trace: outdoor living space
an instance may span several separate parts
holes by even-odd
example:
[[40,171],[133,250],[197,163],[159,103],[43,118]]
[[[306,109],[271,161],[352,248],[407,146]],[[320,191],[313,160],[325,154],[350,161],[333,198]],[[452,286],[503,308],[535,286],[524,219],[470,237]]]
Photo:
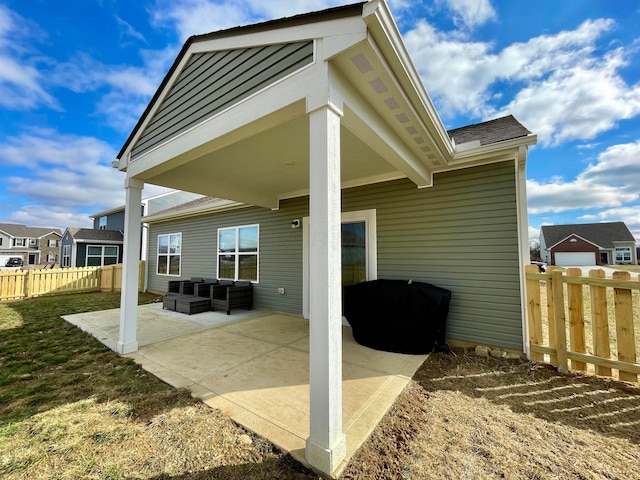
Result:
[[[161,303],[138,306],[138,330],[139,350],[126,356],[132,358],[150,372],[176,388],[186,388],[211,407],[218,408],[242,425],[266,438],[292,455],[296,459],[306,465],[305,443],[309,435],[309,322],[298,316],[254,310],[236,310],[230,317],[223,312],[205,312],[193,316],[164,310]],[[351,334],[351,328],[344,325],[342,337],[342,398],[343,430],[346,435],[347,450],[345,460],[334,474],[338,474],[358,448],[368,437],[428,355],[398,354],[374,350],[357,344]],[[65,316],[67,321],[90,333],[112,350],[116,347],[120,314],[119,309]]]

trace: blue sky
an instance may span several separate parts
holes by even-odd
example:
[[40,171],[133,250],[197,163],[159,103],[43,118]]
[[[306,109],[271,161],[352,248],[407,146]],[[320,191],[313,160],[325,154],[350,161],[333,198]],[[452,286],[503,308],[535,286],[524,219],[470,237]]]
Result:
[[[538,135],[539,144],[530,150],[527,169],[530,236],[536,236],[542,224],[625,221],[640,242],[640,28],[640,5],[631,1],[585,0],[539,0],[535,2],[504,0],[389,0],[389,4],[415,64],[447,128],[453,128],[509,114],[515,115],[527,128]],[[124,204],[123,175],[110,165],[188,36],[348,3],[334,0],[139,0],[0,0],[0,166],[0,221],[50,227],[90,226],[89,215]],[[147,185],[144,196],[161,193],[165,190]]]

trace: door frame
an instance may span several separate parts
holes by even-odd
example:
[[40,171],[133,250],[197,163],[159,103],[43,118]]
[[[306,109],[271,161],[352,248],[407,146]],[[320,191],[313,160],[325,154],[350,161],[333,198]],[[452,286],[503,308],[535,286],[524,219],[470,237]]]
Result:
[[[365,221],[366,236],[365,240],[366,256],[366,280],[373,280],[377,279],[377,228],[376,209],[343,212],[341,216],[341,223],[348,223]],[[309,289],[309,247],[310,243],[309,232],[309,217],[303,217],[302,227],[303,225],[303,317],[309,320],[309,298],[310,294]]]

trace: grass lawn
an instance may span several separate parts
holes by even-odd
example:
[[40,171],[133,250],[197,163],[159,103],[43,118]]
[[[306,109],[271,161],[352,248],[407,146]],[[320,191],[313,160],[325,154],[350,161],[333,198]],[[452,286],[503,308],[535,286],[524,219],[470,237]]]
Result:
[[[61,319],[61,315],[118,307],[120,295],[93,293],[41,298],[0,304],[0,477],[4,479],[246,479],[312,479],[319,478],[263,439],[239,427],[227,417],[193,399],[187,392],[172,388]],[[553,368],[524,361],[479,357],[458,349],[453,355],[435,354],[422,366],[369,439],[356,454],[344,472],[343,479],[634,479],[640,478],[640,387],[590,376],[560,375]],[[141,295],[140,302],[152,302],[155,296]]]

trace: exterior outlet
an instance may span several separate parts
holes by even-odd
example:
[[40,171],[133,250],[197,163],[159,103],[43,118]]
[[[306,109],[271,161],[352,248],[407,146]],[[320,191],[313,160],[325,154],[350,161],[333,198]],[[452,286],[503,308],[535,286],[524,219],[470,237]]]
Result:
[[283,295],[285,294],[285,289],[283,288],[278,288],[277,291],[278,294]]

